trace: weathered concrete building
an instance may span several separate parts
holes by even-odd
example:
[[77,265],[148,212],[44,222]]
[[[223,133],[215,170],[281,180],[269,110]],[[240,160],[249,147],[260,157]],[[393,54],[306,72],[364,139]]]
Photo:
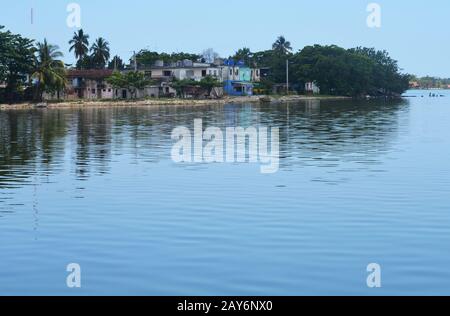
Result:
[[67,99],[113,99],[115,95],[115,91],[113,87],[105,81],[106,79],[112,75],[113,71],[106,69],[91,69],[89,70],[68,70],[67,74],[68,84],[63,96]]
[[220,68],[212,64],[207,63],[193,62],[189,60],[185,60],[174,63],[166,64],[162,61],[157,61],[152,67],[141,68],[137,71],[143,72],[149,79],[165,81],[170,81],[174,78],[181,80],[190,79],[196,81],[200,81],[204,78],[208,76],[212,76],[220,79]]

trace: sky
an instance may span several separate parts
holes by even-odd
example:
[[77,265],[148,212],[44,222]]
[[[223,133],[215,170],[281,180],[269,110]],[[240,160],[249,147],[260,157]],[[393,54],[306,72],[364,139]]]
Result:
[[[447,22],[450,14],[450,1],[446,0],[347,0],[343,1],[329,0],[235,0],[222,1],[204,0],[72,0],[0,0],[0,24],[15,33],[41,41],[45,38],[51,43],[59,45],[64,54],[66,63],[74,63],[75,57],[69,51],[69,41],[77,28],[67,26],[67,5],[74,2],[81,6],[81,26],[90,36],[92,40],[101,36],[110,42],[112,56],[117,54],[128,61],[134,50],[147,49],[170,52],[181,51],[199,53],[207,48],[212,48],[223,57],[228,57],[241,47],[248,47],[253,51],[270,49],[277,36],[284,35],[296,51],[307,45],[320,44],[335,44],[346,48],[364,46],[387,50],[405,72],[421,76],[428,75],[450,78],[450,29]],[[370,28],[367,24],[367,6],[371,3],[378,3],[381,9],[381,28]],[[31,8],[33,8],[33,23],[31,23]]]

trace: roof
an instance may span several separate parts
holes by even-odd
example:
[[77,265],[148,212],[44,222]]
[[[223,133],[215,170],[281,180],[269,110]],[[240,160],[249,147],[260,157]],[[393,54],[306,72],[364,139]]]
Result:
[[228,83],[234,85],[251,86],[255,85],[251,82],[244,81],[228,80],[223,81],[228,84]]
[[113,70],[107,69],[96,69],[80,70],[70,69],[72,70],[68,70],[67,77],[71,78],[75,78],[96,79],[103,79],[109,77],[113,74]]

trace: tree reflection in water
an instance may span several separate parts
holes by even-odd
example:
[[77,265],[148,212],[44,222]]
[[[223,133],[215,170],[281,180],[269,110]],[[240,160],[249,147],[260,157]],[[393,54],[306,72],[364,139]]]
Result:
[[377,164],[377,156],[389,151],[391,142],[396,138],[400,120],[408,120],[406,113],[409,109],[407,101],[386,102],[382,101],[324,101],[312,100],[308,102],[253,105],[249,104],[232,104],[220,106],[127,107],[72,109],[56,109],[0,112],[0,188],[12,188],[38,181],[69,167],[77,180],[85,180],[94,175],[103,175],[109,172],[113,160],[124,155],[130,156],[133,163],[169,160],[172,143],[170,136],[172,130],[178,126],[192,127],[194,119],[203,118],[204,128],[215,126],[222,128],[229,126],[280,126],[280,138],[281,168],[290,168],[313,165],[320,167],[335,167],[344,161],[357,161],[364,167]]

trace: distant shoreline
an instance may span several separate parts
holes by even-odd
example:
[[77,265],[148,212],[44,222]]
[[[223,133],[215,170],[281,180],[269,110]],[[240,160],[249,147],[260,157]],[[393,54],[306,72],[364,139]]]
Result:
[[[120,107],[159,106],[184,106],[207,105],[220,105],[232,103],[265,103],[288,102],[297,101],[320,100],[351,100],[351,97],[339,96],[301,96],[297,95],[287,96],[268,96],[258,95],[260,96],[236,97],[227,97],[219,99],[149,99],[127,100],[79,100],[54,102],[42,102],[46,104],[45,108],[73,108],[96,107],[112,107],[116,106]],[[17,104],[0,104],[0,110],[29,109],[39,108],[36,103],[21,103]]]

